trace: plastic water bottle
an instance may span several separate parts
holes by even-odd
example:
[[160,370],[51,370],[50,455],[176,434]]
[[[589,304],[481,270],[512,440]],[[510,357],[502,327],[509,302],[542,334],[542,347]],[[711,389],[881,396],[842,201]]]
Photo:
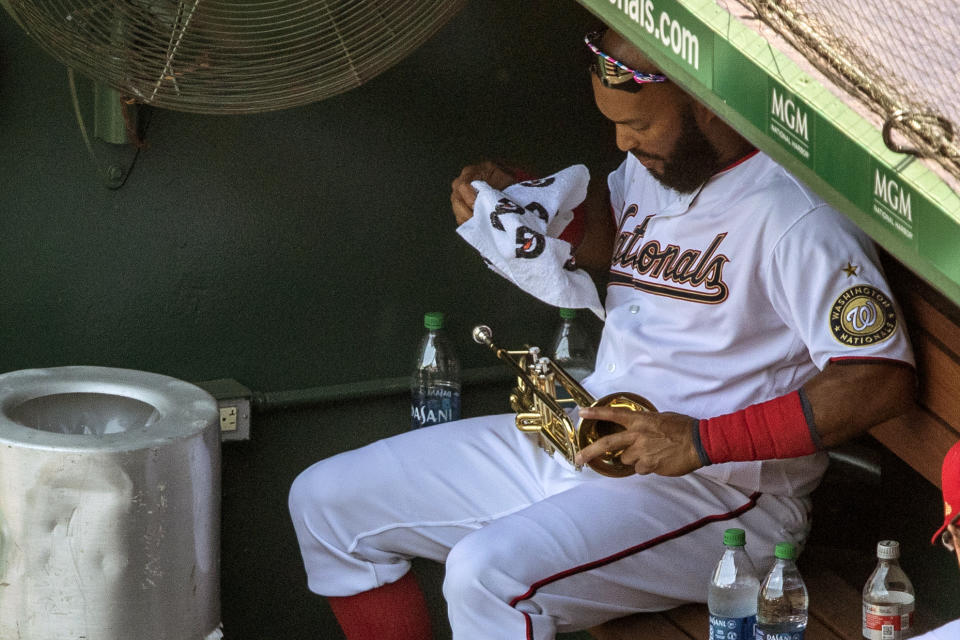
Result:
[[807,589],[796,566],[797,549],[791,542],[780,542],[775,547],[775,561],[763,580],[758,598],[757,613],[756,640],[803,640],[804,634],[808,619],[809,598]]
[[[596,359],[596,346],[582,323],[577,321],[577,314],[575,309],[560,308],[560,315],[561,320],[553,339],[549,353],[551,360],[557,364],[579,382],[593,371]],[[570,398],[569,394],[558,383],[556,393],[558,398]]]
[[743,529],[731,528],[724,531],[723,542],[725,548],[713,573],[708,591],[709,627],[709,640],[752,640],[754,636],[760,583],[753,565],[745,550],[745,533]]
[[440,312],[429,312],[424,315],[424,326],[426,331],[421,341],[411,382],[411,428],[417,428],[459,419],[461,410],[460,364],[444,331],[444,314]]
[[872,640],[902,640],[913,636],[912,629],[915,596],[912,583],[899,565],[900,547],[898,541],[884,540],[877,544],[877,565],[865,584],[863,591],[862,637]]

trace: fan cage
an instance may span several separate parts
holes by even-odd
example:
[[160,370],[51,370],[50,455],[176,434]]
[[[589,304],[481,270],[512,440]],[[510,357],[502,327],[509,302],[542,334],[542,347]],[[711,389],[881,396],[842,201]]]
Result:
[[46,52],[75,71],[120,92],[129,101],[175,110],[209,114],[265,112],[298,106],[327,98],[354,89],[397,63],[426,41],[465,5],[465,0],[182,0],[6,0],[7,9]]

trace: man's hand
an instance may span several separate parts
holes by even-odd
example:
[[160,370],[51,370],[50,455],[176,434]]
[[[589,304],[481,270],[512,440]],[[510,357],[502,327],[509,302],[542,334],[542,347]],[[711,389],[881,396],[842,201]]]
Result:
[[473,214],[473,208],[477,194],[476,190],[471,186],[471,182],[478,180],[486,182],[494,189],[501,190],[518,181],[514,175],[492,161],[485,161],[479,164],[465,167],[451,185],[451,204],[458,226],[470,219]]
[[698,421],[692,417],[676,413],[660,413],[608,407],[588,407],[580,410],[580,417],[608,421],[622,425],[626,430],[602,437],[581,451],[576,460],[584,464],[607,451],[623,450],[620,457],[626,465],[633,465],[638,474],[655,474],[667,476],[680,476],[702,467],[693,443],[692,425]]

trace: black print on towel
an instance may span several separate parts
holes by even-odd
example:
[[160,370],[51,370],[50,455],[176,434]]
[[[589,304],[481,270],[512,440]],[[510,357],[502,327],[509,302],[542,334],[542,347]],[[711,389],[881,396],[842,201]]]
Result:
[[524,207],[514,202],[507,198],[500,198],[494,210],[490,215],[491,224],[496,230],[505,231],[504,227],[500,219],[501,216],[510,214],[523,215],[528,211],[535,212],[542,221],[546,223],[549,222],[549,215],[546,209],[540,204],[536,202],[531,202]]
[[551,177],[540,179],[535,179],[527,181],[521,182],[519,186],[530,187],[535,187],[539,188],[551,186],[555,181],[555,177]]
[[525,210],[519,205],[506,198],[500,198],[494,210],[490,215],[491,224],[496,230],[505,231],[504,227],[500,220],[501,215],[512,214],[523,215]]
[[518,258],[537,258],[542,254],[545,248],[545,240],[544,235],[528,227],[522,225],[517,228],[516,235],[516,246],[515,256]]

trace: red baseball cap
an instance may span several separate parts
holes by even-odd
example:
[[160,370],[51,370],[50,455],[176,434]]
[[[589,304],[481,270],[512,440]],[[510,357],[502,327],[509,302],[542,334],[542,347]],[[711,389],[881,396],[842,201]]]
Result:
[[934,535],[931,541],[934,545],[950,523],[956,523],[960,518],[960,440],[950,448],[945,457],[942,466],[942,491],[944,503],[944,522]]

